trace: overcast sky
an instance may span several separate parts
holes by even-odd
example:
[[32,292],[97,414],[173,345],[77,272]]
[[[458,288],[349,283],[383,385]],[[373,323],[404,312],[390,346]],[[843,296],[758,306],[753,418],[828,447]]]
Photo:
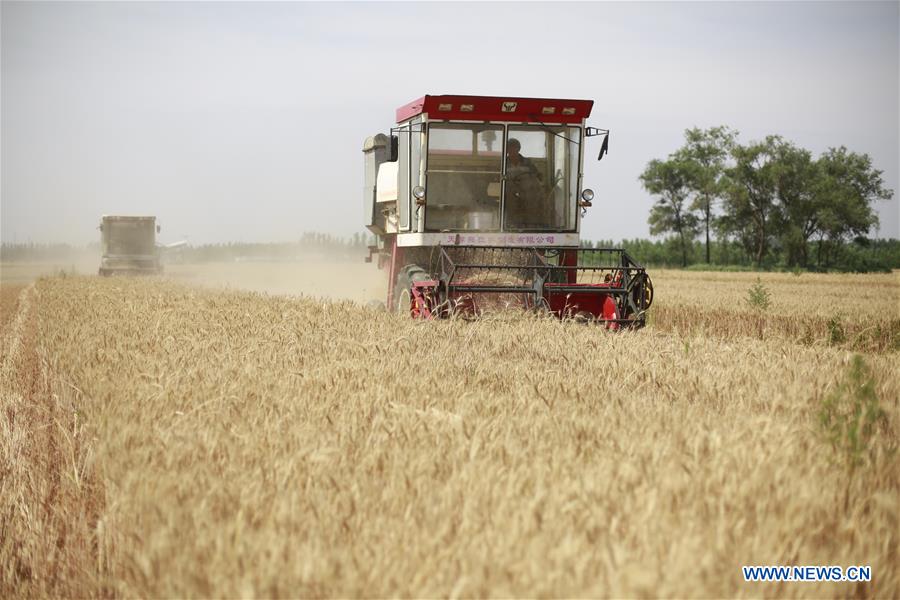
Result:
[[[595,99],[591,125],[612,129],[609,156],[587,164],[585,182],[598,196],[582,227],[588,239],[648,237],[647,215],[652,201],[636,179],[650,159],[665,157],[682,143],[684,128],[729,125],[747,142],[777,133],[816,153],[839,144],[871,156],[889,188],[899,191],[900,3],[417,3],[3,3],[0,7],[2,26],[2,192],[0,237],[5,242],[95,242],[100,214],[156,214],[163,227],[162,241],[288,241],[309,230],[349,235],[362,230],[363,138],[391,128],[397,107],[425,94],[466,94]],[[899,237],[898,198],[879,204],[882,237]]]

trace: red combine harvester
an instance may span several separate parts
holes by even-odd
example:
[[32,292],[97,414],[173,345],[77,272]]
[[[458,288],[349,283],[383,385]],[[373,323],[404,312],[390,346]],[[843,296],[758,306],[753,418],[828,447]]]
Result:
[[652,284],[644,268],[621,249],[580,248],[580,224],[595,194],[582,186],[585,143],[588,137],[603,135],[598,161],[607,151],[609,131],[585,126],[594,101],[580,100],[441,95],[427,95],[398,109],[391,135],[379,134],[365,140],[365,224],[378,240],[369,253],[388,274],[387,307],[422,318],[444,317],[457,312],[474,315],[495,307],[545,308],[562,317],[581,317],[605,323],[610,329],[643,325],[652,299]]

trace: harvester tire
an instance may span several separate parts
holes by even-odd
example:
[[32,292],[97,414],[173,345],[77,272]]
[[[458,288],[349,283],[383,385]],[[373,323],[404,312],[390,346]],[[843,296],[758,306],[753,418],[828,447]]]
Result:
[[396,284],[394,290],[394,304],[393,308],[398,314],[409,313],[411,308],[411,290],[413,283],[431,279],[430,275],[420,266],[414,264],[403,267],[398,274]]

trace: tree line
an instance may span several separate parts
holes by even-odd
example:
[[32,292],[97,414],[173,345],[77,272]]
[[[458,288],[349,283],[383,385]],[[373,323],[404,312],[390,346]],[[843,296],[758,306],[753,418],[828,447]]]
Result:
[[885,187],[881,170],[874,168],[871,158],[842,147],[830,148],[815,158],[812,153],[775,134],[749,144],[739,144],[737,131],[724,126],[706,129],[694,128],[686,130],[684,144],[665,159],[652,159],[639,178],[645,190],[656,198],[648,218],[651,236],[671,236],[682,267],[701,260],[696,251],[696,239],[702,239],[702,260],[713,265],[716,245],[733,262],[735,248],[739,254],[738,264],[749,263],[758,268],[786,267],[823,270],[848,268],[856,271],[862,255],[864,262],[883,269],[888,266],[875,250],[869,233],[879,224],[874,203],[892,198],[894,191]]
[[[752,258],[740,244],[734,241],[712,240],[709,247],[711,253],[710,262],[705,262],[706,245],[701,238],[692,240],[687,245],[688,269],[695,270],[745,271],[758,270],[804,271],[800,266],[789,267],[782,262],[759,267],[754,264]],[[856,241],[849,242],[842,246],[837,263],[829,269],[836,271],[863,272],[888,272],[892,269],[900,269],[900,239],[872,239],[863,244]],[[683,268],[682,243],[675,235],[661,239],[639,239],[583,241],[581,246],[589,248],[622,248],[645,267]]]

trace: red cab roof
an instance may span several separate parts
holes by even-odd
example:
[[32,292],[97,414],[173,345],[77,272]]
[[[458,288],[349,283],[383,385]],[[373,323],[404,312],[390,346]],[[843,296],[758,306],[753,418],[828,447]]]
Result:
[[467,120],[561,123],[578,123],[590,116],[593,100],[559,99],[450,95],[426,95],[397,109],[396,114],[397,124],[421,114],[427,114],[430,119]]

